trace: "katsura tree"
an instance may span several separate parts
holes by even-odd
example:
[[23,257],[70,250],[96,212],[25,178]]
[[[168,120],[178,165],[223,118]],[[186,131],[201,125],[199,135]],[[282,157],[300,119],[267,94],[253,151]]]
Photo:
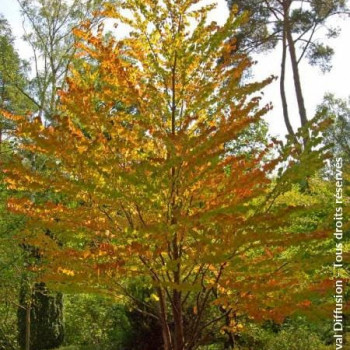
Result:
[[[246,139],[246,132],[259,122],[270,106],[259,107],[259,91],[272,80],[243,84],[242,75],[252,62],[243,54],[232,54],[236,30],[247,19],[232,10],[224,26],[206,22],[208,13],[214,7],[197,0],[129,1],[106,5],[103,16],[130,27],[130,34],[123,39],[105,37],[102,25],[98,31],[90,31],[87,24],[74,31],[80,40],[78,54],[69,74],[67,90],[60,91],[60,110],[48,126],[39,117],[14,115],[3,111],[4,115],[18,124],[13,136],[20,148],[5,169],[8,187],[14,194],[8,205],[10,211],[27,216],[27,225],[20,239],[37,248],[43,264],[39,271],[40,280],[68,291],[100,292],[112,296],[123,295],[135,299],[128,288],[130,282],[141,281],[148,288],[154,288],[149,300],[139,301],[144,313],[157,320],[161,327],[164,350],[195,349],[211,335],[221,330],[229,334],[236,331],[238,318],[283,320],[285,315],[310,306],[309,293],[324,289],[329,283],[326,275],[314,274],[314,266],[320,264],[318,251],[329,234],[326,224],[295,231],[289,227],[298,215],[315,207],[307,203],[289,205],[276,201],[295,182],[314,173],[322,164],[324,149],[316,146],[320,129],[325,123],[309,122],[314,134],[305,148],[273,141],[246,154],[234,149],[235,142]],[[23,160],[22,150],[33,153],[34,159],[45,159],[45,166],[40,168]],[[314,243],[313,255],[305,257],[299,249]]]

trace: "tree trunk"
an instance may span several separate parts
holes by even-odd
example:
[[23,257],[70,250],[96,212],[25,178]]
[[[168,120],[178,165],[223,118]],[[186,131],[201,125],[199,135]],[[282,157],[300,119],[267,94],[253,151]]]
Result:
[[162,330],[162,334],[164,350],[173,350],[172,345],[171,339],[171,335],[167,319],[166,303],[165,303],[163,290],[159,287],[158,289],[158,293],[160,310],[160,318]]
[[176,290],[174,290],[173,297],[173,306],[174,328],[174,350],[183,350],[184,348],[184,339],[183,318],[182,305],[181,292]]
[[287,39],[291,62],[293,75],[294,84],[297,100],[301,125],[304,126],[307,122],[307,118],[305,106],[302,91],[299,72],[297,59],[296,55],[295,44],[292,35],[292,31],[290,23],[289,13],[291,1],[289,0],[283,0],[284,14],[284,31]]
[[31,326],[31,302],[29,301],[26,306],[26,313],[25,332],[25,350],[30,350],[31,330],[30,332]]
[[281,65],[280,87],[280,92],[282,103],[282,105],[284,120],[288,133],[291,136],[295,139],[295,135],[292,126],[290,122],[288,108],[286,95],[285,90],[285,75],[286,59],[287,49],[286,36],[286,32],[287,31],[283,30],[282,54]]

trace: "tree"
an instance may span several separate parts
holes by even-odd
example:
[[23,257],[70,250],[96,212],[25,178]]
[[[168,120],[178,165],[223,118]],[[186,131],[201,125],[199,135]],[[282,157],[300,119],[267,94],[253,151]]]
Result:
[[294,131],[291,125],[288,109],[288,103],[285,90],[285,80],[287,53],[289,53],[301,125],[305,126],[308,120],[305,106],[299,69],[299,65],[303,58],[307,57],[311,65],[318,65],[323,72],[331,70],[330,61],[334,51],[330,46],[324,43],[324,38],[320,38],[316,33],[321,29],[327,38],[336,38],[340,30],[329,25],[329,20],[332,16],[349,13],[346,1],[342,0],[331,1],[317,0],[308,1],[290,0],[277,1],[273,0],[258,1],[254,0],[245,1],[235,0],[227,0],[229,7],[236,6],[242,11],[246,11],[251,15],[249,23],[242,27],[237,46],[241,51],[256,52],[273,49],[280,41],[282,50],[281,57],[280,90],[284,120],[289,134],[295,139]]
[[[31,46],[33,55],[31,61],[34,68],[34,77],[32,81],[32,92],[31,96],[32,100],[36,105],[40,113],[44,114],[48,120],[52,114],[56,113],[58,100],[57,95],[57,89],[64,87],[67,71],[76,50],[75,43],[75,39],[72,30],[83,21],[88,21],[92,19],[92,13],[100,8],[102,1],[98,0],[71,1],[63,0],[37,0],[33,1],[23,0],[17,0],[20,6],[23,19],[25,32],[24,39]],[[95,17],[96,22],[100,19]],[[91,26],[96,23],[90,23]]]
[[[20,304],[17,297],[20,286],[21,277],[24,272],[24,263],[26,256],[14,238],[23,226],[24,220],[22,217],[13,216],[6,211],[6,204],[9,194],[4,183],[3,173],[0,177],[0,229],[1,257],[0,261],[1,281],[0,307],[2,315],[2,322],[0,328],[0,349],[15,349],[17,345],[16,340],[17,333],[15,308],[19,307],[24,309],[25,305]],[[5,108],[10,111],[21,114],[25,113],[29,110],[36,110],[28,97],[29,85],[29,79],[26,73],[28,66],[26,62],[21,60],[14,47],[14,40],[11,29],[6,19],[0,14],[0,108]],[[8,138],[8,134],[14,127],[14,123],[0,116],[0,160],[3,165],[11,156],[13,149],[11,142]],[[18,92],[23,90],[23,94]]]
[[[58,101],[56,90],[64,86],[69,65],[76,50],[74,36],[71,30],[83,20],[87,21],[92,18],[92,12],[99,8],[101,1],[90,1],[40,0],[36,1],[18,0],[22,14],[25,32],[24,39],[31,46],[33,55],[30,62],[34,70],[34,77],[31,82],[29,91],[19,84],[17,79],[12,76],[10,82],[18,88],[16,92],[20,99],[24,96],[32,102],[31,112],[36,112],[48,121],[51,115],[56,114]],[[59,292],[55,297],[39,284],[30,288],[23,288],[28,283],[22,282],[21,300],[28,299],[24,294],[32,289],[32,299],[28,305],[31,310],[29,314],[32,318],[31,327],[27,326],[29,318],[22,308],[18,308],[19,329],[31,328],[31,344],[36,349],[57,347],[63,339],[63,325],[62,296]],[[25,343],[25,332],[20,332],[19,342],[24,349]],[[40,332],[41,327],[47,330],[44,338]],[[11,66],[7,64],[6,68],[7,72]],[[39,263],[40,257],[36,257]],[[96,22],[100,20],[96,17]],[[31,248],[26,245],[26,249]],[[92,25],[97,23],[89,23]]]
[[18,320],[19,344],[22,349],[26,349],[28,342],[26,335],[28,331],[26,322],[22,322],[28,317],[28,311],[30,314],[30,337],[29,341],[30,345],[30,349],[51,349],[59,347],[62,344],[64,337],[63,321],[62,294],[50,295],[44,283],[36,283],[32,291],[27,291],[25,285],[20,291],[20,301],[21,305],[26,305],[29,294],[31,299],[29,311],[22,307],[18,308]]
[[[301,209],[308,210],[307,205],[300,207],[276,203],[276,198],[288,190],[293,182],[311,174],[322,165],[323,147],[315,147],[319,139],[318,121],[309,123],[315,134],[303,151],[290,145],[282,146],[281,157],[272,157],[271,150],[280,143],[274,142],[248,157],[227,147],[260,120],[270,107],[259,107],[258,92],[272,79],[244,85],[241,75],[252,62],[243,54],[232,55],[232,38],[245,17],[236,17],[233,10],[224,26],[220,27],[215,23],[206,24],[207,13],[213,6],[197,6],[197,0],[155,2],[134,0],[106,6],[104,16],[128,24],[132,29],[131,36],[119,41],[104,36],[102,25],[96,34],[83,28],[74,31],[80,39],[77,61],[69,74],[67,90],[60,92],[60,113],[53,117],[53,124],[46,127],[40,117],[30,118],[3,113],[19,124],[13,136],[21,140],[20,148],[45,158],[45,169],[40,171],[34,166],[23,163],[20,151],[6,170],[8,186],[19,194],[9,201],[9,210],[29,216],[24,238],[27,243],[38,247],[45,265],[40,271],[40,280],[68,289],[100,292],[109,295],[123,293],[128,296],[128,281],[142,275],[155,292],[151,296],[157,303],[157,310],[146,304],[147,312],[157,319],[161,327],[164,350],[196,349],[207,338],[206,328],[233,332],[237,313],[256,319],[272,318],[280,320],[296,308],[306,308],[310,303],[306,298],[309,282],[317,284],[303,262],[304,256],[297,254],[286,254],[287,250],[328,236],[327,227],[312,227],[302,232],[287,229]],[[274,184],[270,175],[281,162],[290,165]],[[215,317],[208,318],[208,309],[216,310]],[[321,288],[326,277],[317,275]],[[316,244],[315,253],[307,262],[318,259]]]
[[[4,183],[3,174],[0,177],[0,282],[1,286],[0,293],[0,312],[1,316],[0,331],[0,350],[15,350],[17,345],[16,309],[19,307],[17,297],[20,286],[21,275],[23,271],[23,263],[25,258],[23,252],[18,245],[14,238],[23,225],[23,218],[9,214],[6,208],[6,204],[9,194]],[[8,147],[5,140],[3,141],[1,151],[1,160],[3,161],[4,157],[8,155]]]
[[[23,94],[18,95],[18,88],[25,92],[28,90],[29,81],[28,77],[25,75],[26,63],[20,59],[18,54],[14,48],[14,40],[11,29],[6,19],[0,14],[0,108],[6,108],[11,111],[17,113],[22,113],[33,107],[27,96]],[[3,134],[12,126],[3,119],[0,119],[0,151],[1,149],[1,144],[3,140]]]
[[[23,349],[28,348],[30,342],[35,349],[46,349],[54,347],[58,346],[62,342],[63,334],[63,328],[62,324],[63,318],[62,312],[56,312],[61,305],[62,295],[58,294],[56,299],[52,296],[47,296],[47,291],[43,292],[42,285],[31,285],[31,280],[25,270],[24,266],[30,259],[28,253],[32,250],[15,240],[11,239],[22,228],[24,219],[7,217],[5,224],[1,223],[1,240],[4,245],[3,253],[6,253],[4,261],[11,261],[6,274],[16,279],[2,284],[12,286],[11,294],[3,299],[11,302],[11,307],[16,304],[18,308],[19,344]],[[1,34],[0,38],[1,52],[0,74],[1,88],[0,107],[23,115],[29,112],[35,113],[37,108],[31,95],[29,80],[24,71],[29,65],[20,59],[13,46],[14,39],[7,21],[1,17]],[[1,163],[5,163],[13,151],[11,144],[15,140],[10,140],[3,145],[2,135],[8,135],[15,124],[1,118],[0,137]],[[9,194],[1,184],[1,206],[4,205]],[[11,300],[11,296],[19,292],[19,301]],[[33,288],[33,294],[30,298],[26,293]],[[45,337],[40,333],[39,328],[45,329]],[[27,251],[21,253],[17,250],[21,248]],[[30,161],[30,157],[25,160]]]
[[325,139],[327,143],[333,145],[333,151],[334,155],[343,157],[344,162],[348,164],[350,157],[350,141],[349,137],[350,133],[350,103],[348,98],[348,100],[337,98],[332,94],[326,94],[321,104],[317,108],[316,114],[321,115],[325,115],[329,117],[333,120],[333,124],[331,128],[329,128],[325,134]]

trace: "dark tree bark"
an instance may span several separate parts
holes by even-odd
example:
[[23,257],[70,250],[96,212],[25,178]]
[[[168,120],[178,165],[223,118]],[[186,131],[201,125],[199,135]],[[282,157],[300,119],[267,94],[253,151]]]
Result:
[[25,348],[26,350],[30,350],[31,346],[30,347],[31,335],[31,303],[29,300],[26,304],[25,313],[26,311],[25,329]]
[[298,65],[298,60],[296,54],[295,45],[294,40],[292,36],[292,29],[290,23],[289,13],[291,1],[289,0],[284,0],[283,4],[284,16],[284,31],[287,39],[291,62],[293,75],[294,84],[298,106],[301,125],[304,126],[307,122],[307,118],[304,100],[301,86],[300,75]]
[[292,126],[290,122],[288,108],[286,95],[285,90],[285,74],[287,50],[286,37],[285,32],[284,30],[283,37],[283,42],[282,44],[283,46],[281,64],[280,88],[280,92],[282,103],[282,107],[284,119],[285,124],[289,135],[291,135],[295,139],[295,135]]

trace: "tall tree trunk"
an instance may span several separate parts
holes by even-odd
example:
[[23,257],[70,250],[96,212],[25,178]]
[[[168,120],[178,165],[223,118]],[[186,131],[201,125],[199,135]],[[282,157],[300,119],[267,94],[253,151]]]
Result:
[[25,331],[25,350],[30,350],[31,332],[31,303],[29,300],[26,305],[26,312]]
[[297,100],[301,125],[304,126],[307,122],[307,118],[305,106],[302,91],[299,72],[298,63],[296,55],[295,44],[292,35],[292,30],[290,22],[289,9],[290,11],[291,0],[283,0],[284,14],[284,31],[287,39],[291,62],[293,75],[294,84]]
[[281,65],[280,86],[280,92],[282,103],[282,105],[284,120],[288,133],[291,136],[295,139],[295,136],[294,131],[290,122],[288,108],[286,95],[285,90],[285,75],[286,59],[287,53],[286,32],[287,31],[283,30],[282,53]]
[[[179,261],[180,257],[180,249],[178,239],[178,233],[176,232],[173,239],[172,246],[173,261],[177,261],[177,267],[173,275],[175,286],[173,293],[172,310],[174,321],[174,326],[173,349],[176,350],[184,350],[184,333],[183,324],[182,301],[182,292],[176,289],[180,285],[181,273],[181,269]],[[174,63],[172,69],[172,100],[171,104],[172,108],[171,119],[171,132],[174,137],[176,133],[176,79],[177,57],[177,51],[174,54]],[[177,221],[175,213],[176,209],[176,203],[175,198],[177,190],[176,189],[176,170],[174,166],[171,169],[172,186],[171,191],[172,195],[171,204],[171,225],[175,225]]]

